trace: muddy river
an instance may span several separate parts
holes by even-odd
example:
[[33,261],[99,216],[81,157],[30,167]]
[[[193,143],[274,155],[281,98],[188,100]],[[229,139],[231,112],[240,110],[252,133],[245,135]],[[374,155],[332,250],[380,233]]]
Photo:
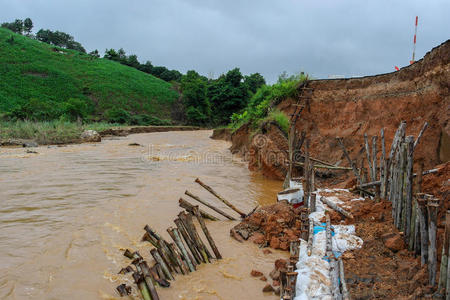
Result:
[[[116,273],[130,262],[121,254],[125,248],[136,249],[150,261],[150,244],[140,242],[145,224],[149,224],[168,239],[166,228],[173,225],[173,220],[180,210],[178,200],[187,189],[232,214],[225,206],[193,181],[198,177],[243,210],[250,211],[257,205],[273,203],[282,183],[270,181],[248,171],[246,164],[229,153],[229,142],[210,140],[211,131],[194,131],[141,134],[106,140],[98,144],[69,145],[64,147],[46,146],[31,149],[39,153],[28,153],[22,148],[0,148],[0,299],[119,299],[114,288],[124,280]],[[269,273],[275,260],[286,255],[278,252],[266,255],[253,243],[241,244],[229,237],[229,231],[236,221],[207,222],[224,259],[213,264],[201,265],[197,271],[185,276],[179,274],[169,289],[158,289],[161,299],[277,299],[272,295],[264,295],[261,291],[265,283],[248,275],[253,268]],[[129,146],[130,143],[138,143],[143,146]]]

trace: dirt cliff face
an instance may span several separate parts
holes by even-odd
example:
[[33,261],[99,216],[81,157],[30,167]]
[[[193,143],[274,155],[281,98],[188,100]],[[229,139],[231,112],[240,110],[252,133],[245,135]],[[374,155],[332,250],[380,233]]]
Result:
[[[450,134],[450,40],[428,52],[423,59],[397,72],[359,78],[324,80],[313,80],[307,85],[310,89],[297,99],[288,99],[277,106],[288,115],[293,113],[295,108],[294,103],[306,105],[295,127],[300,131],[305,130],[311,142],[311,156],[333,163],[341,161],[343,166],[348,164],[336,141],[336,137],[342,137],[351,157],[359,161],[366,155],[363,151],[364,133],[370,136],[380,136],[380,129],[385,128],[386,147],[387,153],[396,130],[402,120],[407,122],[406,134],[417,137],[425,121],[430,123],[415,152],[415,162],[424,162],[425,168],[430,168],[438,164],[449,160]],[[244,126],[232,136],[234,151],[245,149],[253,149],[255,153],[250,153],[250,169],[259,168],[271,177],[284,178],[285,167],[268,164],[254,165],[255,158],[262,155],[262,160],[269,150],[249,146],[252,142],[248,127]],[[269,141],[275,143],[277,149],[287,149],[287,140],[273,139],[272,131],[268,131],[266,135]],[[380,145],[379,137],[376,144]]]

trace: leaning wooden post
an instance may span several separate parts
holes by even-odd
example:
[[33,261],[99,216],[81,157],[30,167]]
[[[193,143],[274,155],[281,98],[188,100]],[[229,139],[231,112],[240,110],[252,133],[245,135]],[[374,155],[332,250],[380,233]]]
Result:
[[364,135],[364,139],[365,147],[367,158],[369,170],[370,181],[374,181],[377,180],[373,177],[374,171],[373,173],[371,158],[369,145],[368,141],[368,137],[366,133]]
[[152,300],[150,293],[146,284],[144,280],[144,276],[141,274],[136,272],[132,274],[134,280],[139,289],[144,300]]
[[236,212],[243,218],[247,217],[245,216],[247,215],[238,209],[232,204],[221,196],[216,192],[209,186],[205,184],[198,178],[194,181],[197,183],[207,190],[208,191],[225,204]]
[[414,136],[407,136],[406,140],[407,154],[407,159],[406,176],[405,180],[406,184],[405,190],[406,188],[405,211],[406,209],[405,218],[405,235],[407,243],[413,244],[412,239],[411,241],[410,236],[412,229],[412,225],[414,222],[412,219],[412,205],[413,183],[413,173],[414,151]]
[[175,225],[177,226],[178,230],[183,238],[193,257],[197,265],[201,263],[202,262],[202,258],[190,236],[188,235],[187,231],[182,222],[179,218],[178,218],[174,220]]
[[373,136],[372,139],[372,170],[373,174],[372,176],[374,181],[376,181],[378,179],[377,168],[378,168],[377,163],[377,136]]
[[[194,205],[182,198],[180,198],[179,201],[179,206],[183,208],[187,211],[193,214],[193,209]],[[200,210],[200,212],[203,217],[204,218],[209,219],[213,221],[215,221],[219,220],[219,219],[213,216],[202,210]]]
[[426,201],[424,198],[424,194],[417,194],[418,213],[420,225],[420,233],[421,241],[420,239],[421,257],[421,266],[424,266],[428,261],[428,219],[426,207]]
[[338,137],[336,138],[344,154],[344,155],[348,161],[350,166],[352,169],[354,174],[357,179],[358,184],[361,184],[361,177],[354,162],[351,159],[344,145],[343,140],[343,139]]
[[429,223],[429,232],[428,237],[429,241],[428,246],[429,246],[428,253],[428,262],[429,284],[432,286],[434,286],[436,282],[437,255],[436,252],[436,242],[437,220],[437,214],[439,206],[439,200],[434,198],[430,198],[427,204]]
[[176,228],[169,227],[167,230],[169,234],[172,238],[180,250],[184,259],[186,262],[190,271],[190,272],[194,272],[196,269],[193,262],[192,262],[191,258],[184,245],[181,239],[178,229]]
[[211,258],[213,258],[212,254],[211,254],[201,238],[193,222],[193,215],[186,213],[185,214],[185,219],[190,229],[194,239],[199,247],[200,249],[201,247],[202,254],[205,258],[205,253],[206,255],[206,259],[209,263]]
[[179,251],[177,247],[174,243],[169,243],[168,246],[174,255],[177,261],[177,263],[180,267],[181,272],[184,276],[185,275],[189,274],[189,269],[186,263],[182,258],[182,254]]
[[307,209],[309,207],[309,203],[311,188],[310,168],[311,168],[310,164],[309,153],[309,139],[305,139],[305,157],[304,176],[305,180],[304,199],[305,197],[304,205]]
[[384,128],[382,128],[381,131],[381,152],[380,167],[380,171],[381,191],[381,197],[385,197],[386,179],[386,152],[385,145]]
[[415,142],[414,143],[414,148],[416,148],[423,134],[427,128],[428,126],[428,122],[425,122]]
[[447,280],[447,273],[448,259],[450,243],[450,210],[447,210],[446,214],[445,223],[445,229],[443,241],[442,252],[440,270],[440,272],[438,289],[439,293],[442,289],[446,288]]
[[[389,157],[387,161],[385,176],[386,176],[385,182],[388,178],[392,178],[390,174],[392,171],[391,166],[393,161],[393,157],[396,150],[400,141],[404,135],[406,127],[406,122],[402,121],[399,126],[395,134],[390,150]],[[383,197],[385,200],[387,195],[388,190],[387,185],[386,186]]]
[[166,264],[156,249],[155,248],[150,250],[151,255],[152,255],[156,262],[160,264],[165,275],[165,276],[171,280],[174,280],[174,278],[169,270],[168,266]]
[[222,259],[222,257],[217,247],[216,246],[214,241],[202,217],[199,212],[198,207],[199,206],[194,206],[194,213],[211,247],[217,259]]
[[157,293],[153,279],[150,272],[150,269],[145,261],[141,261],[139,264],[141,269],[144,276],[144,279],[146,283],[150,293],[152,300],[159,300],[159,297]]
[[194,195],[188,191],[186,189],[185,194],[199,202],[215,211],[230,220],[236,220],[236,219],[224,212],[216,207],[201,199],[198,196]]
[[342,215],[348,218],[352,219],[354,218],[352,214],[349,212],[340,207],[335,203],[331,201],[330,201],[325,197],[322,196],[321,199],[322,203],[324,203],[331,208]]

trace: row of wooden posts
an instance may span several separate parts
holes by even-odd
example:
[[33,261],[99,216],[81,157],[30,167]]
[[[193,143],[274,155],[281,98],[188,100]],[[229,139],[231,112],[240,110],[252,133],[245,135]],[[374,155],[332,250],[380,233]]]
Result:
[[[154,246],[150,251],[150,253],[154,260],[153,266],[149,267],[147,263],[137,251],[133,252],[127,249],[123,254],[132,260],[132,264],[123,269],[118,273],[125,274],[131,272],[138,289],[145,300],[160,300],[156,290],[156,286],[165,287],[170,287],[170,281],[174,280],[176,274],[181,274],[186,275],[192,272],[196,271],[198,265],[205,263],[209,263],[215,259],[220,260],[222,256],[217,247],[206,225],[204,219],[217,220],[219,219],[200,209],[198,205],[194,205],[181,198],[179,200],[179,206],[184,209],[174,221],[175,227],[170,227],[166,230],[172,239],[173,243],[167,241],[147,224],[144,228],[145,232],[142,240],[148,242]],[[242,217],[247,216],[209,186],[205,184],[197,178],[195,182],[207,190],[217,198],[235,211]],[[235,218],[191,193],[187,190],[185,194],[215,211],[230,220],[235,220]],[[193,221],[193,217],[195,217],[203,232],[214,255],[210,251],[202,240]],[[126,284],[122,284],[117,287],[120,296],[130,295],[132,288]]]

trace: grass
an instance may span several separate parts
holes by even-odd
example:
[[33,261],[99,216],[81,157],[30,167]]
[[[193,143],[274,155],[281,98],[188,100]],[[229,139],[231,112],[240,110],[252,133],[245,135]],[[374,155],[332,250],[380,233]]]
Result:
[[96,123],[84,125],[80,125],[74,122],[60,121],[37,122],[25,121],[17,121],[13,122],[0,122],[0,140],[17,139],[31,139],[42,145],[51,144],[62,144],[73,143],[79,141],[81,133],[85,130],[94,130],[99,131],[119,126],[118,124],[100,123]]
[[31,100],[49,104],[40,106],[45,110],[50,107],[68,102],[72,98],[79,99],[88,104],[90,119],[95,120],[101,120],[105,112],[111,109],[124,109],[132,114],[146,114],[163,119],[169,119],[172,104],[178,96],[171,84],[155,77],[132,68],[106,59],[96,58],[76,51],[59,48],[13,33],[5,28],[0,28],[0,114],[10,112],[21,107]]
[[287,136],[288,135],[289,127],[289,119],[287,115],[282,112],[278,110],[273,110],[275,111],[271,111],[267,117],[263,119],[263,122],[271,121],[275,122],[286,135]]

